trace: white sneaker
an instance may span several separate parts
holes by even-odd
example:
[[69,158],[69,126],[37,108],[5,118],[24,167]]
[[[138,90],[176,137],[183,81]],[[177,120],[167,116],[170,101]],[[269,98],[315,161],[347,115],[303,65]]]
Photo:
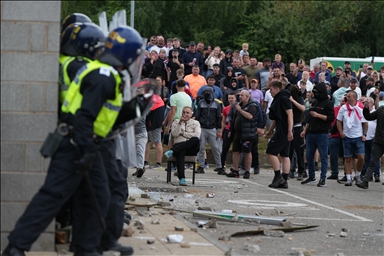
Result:
[[246,173],[245,169],[239,168],[239,174],[240,176],[244,175],[245,171]]
[[250,169],[250,174],[254,174],[254,168],[252,166]]

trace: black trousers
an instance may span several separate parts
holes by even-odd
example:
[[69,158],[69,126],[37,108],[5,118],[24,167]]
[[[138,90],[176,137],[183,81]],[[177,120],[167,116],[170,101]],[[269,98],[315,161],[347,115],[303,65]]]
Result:
[[[106,230],[102,236],[101,245],[104,248],[108,248],[112,243],[117,242],[121,235],[124,221],[124,208],[126,200],[128,196],[128,186],[126,178],[127,174],[127,168],[124,167],[122,171],[119,167],[116,158],[116,151],[115,140],[107,140],[102,142],[100,147],[100,151],[104,164],[108,178],[108,182],[110,193],[110,201],[106,218],[105,220],[106,224]],[[126,172],[124,172],[124,168]]]
[[199,144],[200,140],[196,137],[193,137],[188,140],[184,142],[178,143],[173,145],[172,149],[173,153],[173,157],[174,155],[176,159],[176,165],[179,179],[184,178],[185,178],[185,160],[184,158],[186,155],[191,156],[196,156],[199,150]]
[[233,138],[228,138],[228,133],[231,131],[224,129],[222,136],[223,140],[222,149],[221,158],[222,168],[224,168],[228,151],[229,151],[230,146],[233,140]]
[[257,137],[253,140],[252,147],[252,152],[251,150],[252,156],[252,162],[251,167],[255,168],[255,169],[259,167],[259,161],[258,144],[258,137]]
[[[47,227],[55,217],[61,208],[73,194],[77,199],[74,208],[79,214],[77,217],[81,218],[79,226],[84,232],[81,238],[80,249],[87,251],[93,251],[98,247],[101,239],[102,229],[99,223],[97,214],[88,193],[83,174],[78,173],[74,163],[78,158],[77,152],[73,145],[69,141],[70,138],[67,136],[63,138],[57,151],[51,160],[45,182],[36,195],[34,196],[23,214],[17,222],[14,229],[8,237],[9,241],[11,245],[20,249],[28,251],[39,236]],[[104,167],[100,154],[98,153],[89,172],[89,176],[102,216],[106,216],[107,209],[109,202],[109,192],[106,173]]]
[[293,139],[291,142],[289,157],[291,159],[292,159],[294,150],[296,151],[297,161],[298,169],[298,173],[302,174],[303,173],[305,169],[304,160],[304,148],[303,146],[304,142],[304,138],[301,137],[300,134],[303,130],[303,127],[301,126],[299,127],[294,127],[293,130]]

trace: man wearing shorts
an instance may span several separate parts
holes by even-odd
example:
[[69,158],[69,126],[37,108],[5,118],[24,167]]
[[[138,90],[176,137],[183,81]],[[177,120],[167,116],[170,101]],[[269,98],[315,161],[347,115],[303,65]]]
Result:
[[240,93],[239,103],[235,103],[235,116],[233,122],[230,126],[231,128],[231,135],[233,132],[233,168],[230,173],[226,175],[228,177],[239,178],[239,173],[238,168],[240,157],[240,152],[244,153],[245,167],[245,171],[243,178],[248,180],[250,177],[250,171],[252,160],[252,155],[251,151],[253,147],[253,143],[255,139],[258,136],[257,131],[257,124],[259,120],[258,110],[258,106],[256,105],[256,101],[251,98],[251,93],[246,90],[242,90]]
[[341,138],[342,138],[344,153],[345,161],[344,165],[347,178],[347,183],[346,181],[345,186],[352,186],[351,172],[352,162],[352,156],[355,152],[358,158],[356,166],[355,177],[356,183],[360,183],[361,179],[360,175],[364,164],[365,148],[364,143],[366,139],[366,135],[368,127],[368,124],[363,115],[362,110],[357,103],[357,93],[354,91],[349,91],[347,94],[347,99],[345,104],[340,109],[337,118],[337,127]]
[[[274,188],[288,188],[288,184],[287,181],[290,169],[290,161],[289,157],[290,147],[290,143],[293,139],[293,119],[292,104],[289,98],[291,93],[287,89],[283,89],[283,84],[279,81],[273,81],[270,85],[270,93],[274,99],[270,107],[269,118],[273,121],[271,126],[268,130],[265,135],[269,136],[276,127],[275,133],[269,142],[266,152],[273,168],[275,173],[273,180],[269,187]],[[281,175],[280,167],[279,154],[282,162],[282,170],[283,174]]]

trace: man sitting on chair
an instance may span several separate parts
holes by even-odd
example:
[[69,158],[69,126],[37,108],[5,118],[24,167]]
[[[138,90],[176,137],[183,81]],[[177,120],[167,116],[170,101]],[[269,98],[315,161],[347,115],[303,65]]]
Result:
[[200,124],[198,121],[191,119],[192,115],[192,108],[186,105],[182,110],[182,116],[178,119],[174,120],[172,124],[171,132],[174,142],[174,144],[172,148],[164,153],[167,158],[174,156],[176,159],[176,164],[178,175],[179,181],[179,185],[183,186],[187,185],[185,178],[185,163],[184,158],[186,155],[191,156],[195,156],[199,150],[199,140],[201,132]]

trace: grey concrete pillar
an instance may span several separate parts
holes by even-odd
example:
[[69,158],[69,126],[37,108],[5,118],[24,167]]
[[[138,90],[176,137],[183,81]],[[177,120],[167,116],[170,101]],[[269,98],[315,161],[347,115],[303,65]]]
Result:
[[[61,1],[1,1],[1,251],[8,244],[7,237],[33,196],[43,184],[49,162],[40,156],[39,150],[48,132],[53,131],[57,120],[58,80]],[[51,224],[31,248],[35,251],[54,251],[54,223]]]

